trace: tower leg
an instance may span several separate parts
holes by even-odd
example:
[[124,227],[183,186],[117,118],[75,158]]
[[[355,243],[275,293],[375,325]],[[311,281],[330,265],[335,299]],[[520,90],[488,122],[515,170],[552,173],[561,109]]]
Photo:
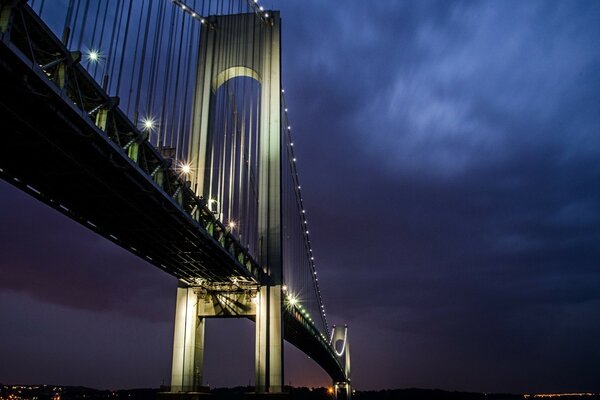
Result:
[[193,289],[180,283],[177,289],[177,293],[175,323],[173,353],[172,373],[171,382],[171,392],[196,392],[201,385],[203,370],[204,332],[204,318],[198,318],[198,296]]
[[256,316],[256,393],[281,393],[283,390],[283,342],[281,288],[279,284],[274,286],[262,286],[260,290],[259,303]]
[[334,382],[334,395],[336,400],[351,400],[352,396],[352,388],[349,382]]

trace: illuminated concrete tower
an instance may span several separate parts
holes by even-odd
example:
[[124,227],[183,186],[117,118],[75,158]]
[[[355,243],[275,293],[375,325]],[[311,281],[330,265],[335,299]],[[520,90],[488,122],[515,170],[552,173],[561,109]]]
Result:
[[334,392],[336,400],[350,400],[352,396],[352,388],[350,382],[350,344],[348,338],[348,328],[346,324],[345,326],[333,326],[331,341],[335,353],[344,369],[344,374],[346,378],[346,381],[340,382],[334,382]]
[[[230,79],[242,76],[253,78],[260,83],[259,176],[259,186],[258,233],[260,248],[257,261],[266,271],[266,277],[261,281],[255,311],[239,310],[244,316],[255,312],[256,328],[256,391],[260,393],[278,393],[283,391],[283,329],[281,287],[282,281],[281,190],[281,104],[280,17],[278,12],[272,12],[268,18],[252,14],[243,14],[209,17],[202,29],[194,103],[192,130],[188,145],[187,161],[193,166],[190,176],[191,184],[197,194],[207,198],[210,169],[211,124],[213,119],[215,94],[218,88]],[[198,295],[190,288],[182,286],[178,288],[175,331],[172,378],[172,392],[194,392],[201,385],[204,332],[203,314],[198,311]]]

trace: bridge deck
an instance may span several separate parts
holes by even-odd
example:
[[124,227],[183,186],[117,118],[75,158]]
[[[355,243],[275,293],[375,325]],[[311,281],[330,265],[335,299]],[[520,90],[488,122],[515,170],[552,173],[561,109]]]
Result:
[[[27,32],[18,32],[20,26],[13,26],[12,41],[9,33],[0,33],[0,119],[3,125],[0,147],[0,177],[69,217],[170,274],[191,284],[197,283],[200,278],[213,282],[241,281],[251,285],[259,283],[262,272],[251,258],[214,218],[206,206],[193,197],[188,187],[180,186],[188,198],[177,202],[172,189],[157,183],[139,161],[132,160],[123,146],[118,144],[95,124],[89,113],[82,110],[65,89],[61,89],[39,65],[50,60],[33,60],[35,47],[44,49],[43,54],[68,55],[68,51],[29,8],[25,7],[22,20],[29,24]],[[285,309],[284,314],[284,338],[319,363],[335,381],[345,381],[343,369],[323,335],[296,310]],[[69,66],[78,78],[77,87],[98,103],[109,103],[110,99],[79,64]],[[130,135],[137,130],[118,108],[113,108],[111,117],[122,125],[118,128]],[[168,164],[146,140],[143,144],[155,163]],[[166,165],[165,171],[176,184],[181,184],[174,171]],[[194,212],[190,212],[190,201],[195,204]]]
[[0,172],[3,178],[44,202],[167,272],[190,283],[201,277],[218,282],[228,282],[233,278],[257,281],[251,271],[244,267],[170,196],[161,188],[131,159],[123,149],[114,143],[49,79],[41,68],[30,61],[4,37],[0,43],[0,73],[2,80],[0,95],[0,118],[4,127],[0,147]]

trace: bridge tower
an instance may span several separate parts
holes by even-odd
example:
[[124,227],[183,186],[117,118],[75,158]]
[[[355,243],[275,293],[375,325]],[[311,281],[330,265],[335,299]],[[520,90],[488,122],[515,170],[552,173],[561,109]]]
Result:
[[341,326],[334,326],[333,327],[331,339],[330,343],[337,357],[344,369],[345,381],[337,382],[333,382],[334,392],[335,398],[338,400],[350,400],[352,396],[352,388],[350,382],[350,344],[348,338],[348,329],[347,325]]
[[[252,13],[208,17],[202,27],[193,110],[192,129],[187,146],[187,160],[191,166],[190,183],[196,194],[206,199],[210,199],[211,147],[215,139],[211,126],[214,122],[215,104],[217,90],[229,80],[238,77],[250,77],[260,84],[258,149],[258,214],[257,219],[258,251],[255,255],[262,269],[258,287],[253,298],[255,305],[243,302],[243,307],[228,311],[227,316],[255,317],[256,327],[255,364],[257,393],[281,393],[283,389],[283,360],[282,271],[281,184],[281,73],[280,50],[280,14],[275,11],[266,16]],[[220,316],[213,306],[206,310],[198,296],[202,290],[180,282],[177,298],[171,392],[197,392],[202,384],[204,337],[204,317]],[[225,293],[206,293],[201,296],[217,299]]]

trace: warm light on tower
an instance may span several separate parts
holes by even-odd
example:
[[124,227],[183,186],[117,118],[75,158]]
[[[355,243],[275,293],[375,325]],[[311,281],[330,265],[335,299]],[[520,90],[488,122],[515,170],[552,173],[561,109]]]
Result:
[[180,168],[182,173],[185,174],[189,174],[191,171],[191,167],[189,163],[184,163],[186,164],[182,164]]
[[288,301],[290,305],[295,306],[298,302],[297,298],[291,295],[288,297]]

